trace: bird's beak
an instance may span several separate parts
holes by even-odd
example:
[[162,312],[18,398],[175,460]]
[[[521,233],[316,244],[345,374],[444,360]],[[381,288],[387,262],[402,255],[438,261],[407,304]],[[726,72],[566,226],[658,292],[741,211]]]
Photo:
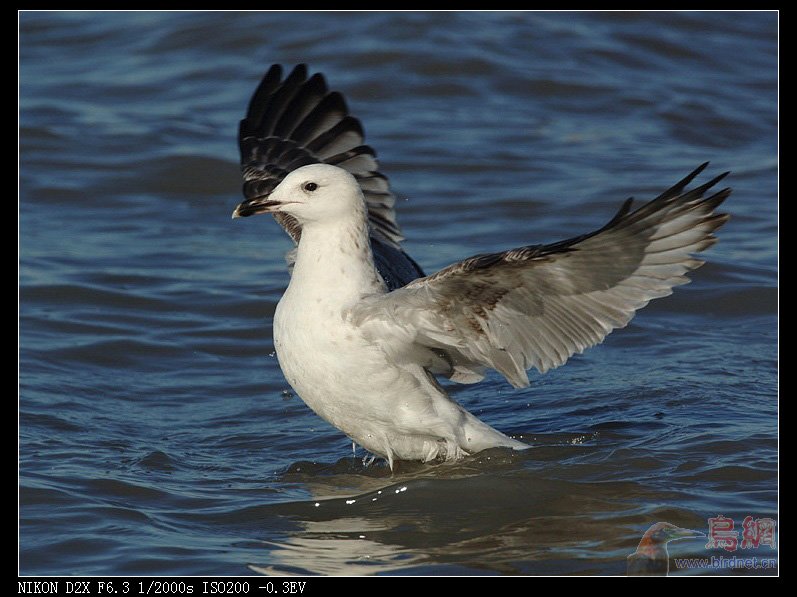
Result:
[[247,199],[240,203],[233,212],[232,218],[245,217],[262,213],[273,213],[282,203],[271,198],[271,193],[257,197]]
[[677,527],[667,529],[668,540],[672,540],[679,539],[688,538],[705,537],[706,535],[702,532],[694,530],[683,528]]

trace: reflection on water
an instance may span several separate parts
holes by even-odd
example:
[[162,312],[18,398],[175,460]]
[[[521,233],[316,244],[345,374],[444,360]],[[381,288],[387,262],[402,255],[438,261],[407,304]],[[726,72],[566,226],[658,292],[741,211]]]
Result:
[[264,542],[264,547],[269,550],[268,561],[274,562],[267,565],[252,564],[250,568],[254,572],[267,575],[304,574],[338,575],[360,575],[399,571],[403,568],[414,565],[423,558],[403,551],[397,546],[367,538],[373,533],[386,530],[384,524],[357,517],[342,517],[326,521],[302,521],[302,530],[288,537],[281,543]]
[[[424,574],[441,562],[467,562],[482,573],[537,574],[564,572],[624,574],[627,554],[634,549],[640,538],[639,525],[656,516],[698,526],[706,523],[686,510],[650,505],[661,500],[678,500],[678,491],[655,490],[635,482],[605,480],[598,483],[581,481],[589,469],[580,469],[579,480],[557,479],[555,472],[568,473],[554,461],[582,462],[586,456],[561,447],[558,436],[549,444],[520,455],[504,450],[493,450],[460,463],[439,464],[431,471],[419,465],[410,465],[411,470],[387,479],[357,467],[351,459],[339,461],[336,472],[319,468],[286,474],[283,482],[299,482],[314,496],[311,500],[262,507],[256,516],[246,513],[247,520],[276,516],[293,521],[289,532],[279,541],[262,541],[262,554],[253,553],[252,570],[265,574],[375,574],[385,572]],[[688,543],[673,550],[679,557],[700,551],[703,544]],[[573,556],[590,559],[571,569]]]

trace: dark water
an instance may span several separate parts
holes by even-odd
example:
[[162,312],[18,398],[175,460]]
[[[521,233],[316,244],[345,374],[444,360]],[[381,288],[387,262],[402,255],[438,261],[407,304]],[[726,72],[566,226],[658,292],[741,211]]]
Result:
[[[24,574],[242,574],[261,573],[388,574],[622,574],[643,532],[657,520],[708,532],[707,518],[723,514],[741,523],[745,516],[777,518],[777,16],[772,13],[504,13],[500,14],[24,13],[20,17],[21,107],[20,222],[20,571]],[[402,464],[394,476],[380,463],[366,468],[347,440],[288,393],[271,345],[271,316],[288,279],[282,257],[290,242],[270,219],[229,220],[240,193],[235,129],[257,80],[272,62],[307,62],[347,95],[402,200],[398,210],[410,253],[429,271],[478,252],[562,238],[601,226],[625,197],[649,198],[707,159],[712,174],[732,169],[731,219],[691,285],[652,305],[600,346],[515,392],[500,377],[453,390],[457,399],[493,425],[534,445],[527,453],[488,452],[453,465]],[[671,556],[777,556],[770,547],[732,552],[705,549],[705,539],[670,543]]]

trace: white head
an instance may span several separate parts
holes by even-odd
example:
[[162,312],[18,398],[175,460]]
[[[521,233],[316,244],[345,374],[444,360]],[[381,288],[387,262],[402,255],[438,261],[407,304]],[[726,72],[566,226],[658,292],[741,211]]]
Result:
[[291,215],[301,224],[332,221],[342,216],[347,217],[357,214],[364,214],[366,209],[363,194],[354,176],[345,170],[336,166],[325,164],[311,164],[297,169],[289,173],[277,187],[269,194],[248,199],[239,204],[233,213],[233,217],[243,217],[260,213],[285,213]]

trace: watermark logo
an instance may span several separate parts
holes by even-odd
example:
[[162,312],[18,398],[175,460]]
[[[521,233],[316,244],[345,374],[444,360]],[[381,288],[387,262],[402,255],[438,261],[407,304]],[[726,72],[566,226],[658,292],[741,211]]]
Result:
[[669,556],[667,548],[667,544],[671,541],[688,538],[705,537],[704,533],[695,530],[678,527],[666,522],[657,522],[648,529],[643,536],[635,552],[627,557],[627,572],[628,576],[651,575],[657,575],[666,576],[669,572]]
[[770,518],[754,518],[750,516],[745,517],[742,523],[742,539],[739,543],[739,531],[734,530],[734,520],[721,515],[708,519],[709,533],[709,539],[705,549],[723,549],[730,552],[734,552],[738,549],[757,549],[762,546],[768,546],[775,549],[775,521]]
[[774,571],[777,567],[777,558],[773,557],[745,556],[721,556],[723,555],[699,558],[673,558],[675,569],[707,570],[720,571],[747,570],[770,570]]
[[738,531],[734,530],[734,520],[721,515],[708,519],[709,535],[709,540],[705,547],[708,549],[716,549],[721,548],[731,552],[736,551],[738,544]]
[[[669,571],[669,557],[667,545],[671,541],[690,538],[708,537],[704,549],[731,552],[756,549],[763,547],[776,548],[775,531],[776,523],[774,519],[745,516],[739,529],[733,519],[723,515],[707,518],[708,528],[708,535],[699,531],[681,528],[666,522],[659,522],[653,525],[645,532],[635,552],[627,557],[627,575],[667,575]],[[674,562],[677,569],[704,569],[709,570],[754,569],[758,570],[775,569],[777,565],[777,557],[739,556],[713,556],[709,557],[675,558]]]
[[755,519],[751,516],[747,516],[743,522],[743,539],[741,545],[741,549],[758,548],[761,546],[768,546],[775,550],[775,520],[768,518],[761,518]]

